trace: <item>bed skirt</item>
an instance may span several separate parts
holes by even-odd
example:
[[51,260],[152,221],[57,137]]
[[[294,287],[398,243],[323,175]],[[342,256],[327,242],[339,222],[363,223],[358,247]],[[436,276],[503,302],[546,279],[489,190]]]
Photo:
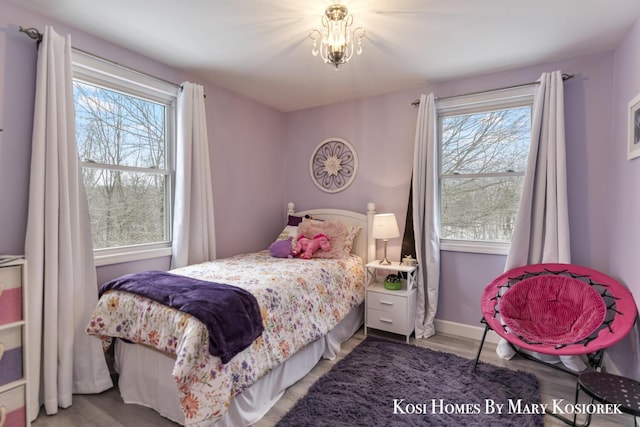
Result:
[[[340,349],[340,344],[357,332],[363,321],[363,303],[353,310],[332,330],[324,337],[312,343],[285,361],[232,400],[227,412],[216,425],[220,427],[234,427],[251,425],[261,419],[280,398],[287,388],[302,378],[311,371],[321,358],[330,359],[335,358]],[[119,375],[118,387],[125,403],[136,404],[152,408],[161,415],[182,425],[184,424],[184,415],[178,399],[176,384],[171,374],[176,359],[166,354],[146,346],[128,344],[116,339],[115,348],[115,367]]]

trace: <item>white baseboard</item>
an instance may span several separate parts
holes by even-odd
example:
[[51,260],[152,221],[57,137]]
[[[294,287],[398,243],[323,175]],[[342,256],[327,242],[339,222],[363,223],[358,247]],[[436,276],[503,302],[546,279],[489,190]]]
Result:
[[[480,341],[485,328],[480,326],[475,326],[464,324],[443,320],[435,319],[434,323],[437,332],[476,340]],[[487,334],[485,341],[495,344],[499,342],[500,337],[491,329]]]

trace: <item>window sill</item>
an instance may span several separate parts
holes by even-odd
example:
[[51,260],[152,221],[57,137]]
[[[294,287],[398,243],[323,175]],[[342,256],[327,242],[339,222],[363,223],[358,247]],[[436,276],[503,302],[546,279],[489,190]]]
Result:
[[114,252],[101,254],[100,251],[94,251],[94,261],[96,267],[127,262],[137,261],[167,256],[171,256],[171,247],[163,247],[159,248],[131,249],[115,253]]
[[440,249],[445,251],[460,252],[485,254],[502,255],[507,255],[509,250],[510,244],[501,242],[488,242],[472,241],[450,240],[440,240]]

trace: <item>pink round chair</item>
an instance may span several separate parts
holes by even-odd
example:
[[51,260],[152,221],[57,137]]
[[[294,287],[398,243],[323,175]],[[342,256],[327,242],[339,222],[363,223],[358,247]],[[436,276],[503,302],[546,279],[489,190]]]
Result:
[[515,268],[500,275],[485,288],[481,299],[482,321],[486,326],[474,365],[475,372],[488,329],[492,329],[516,348],[552,355],[589,355],[590,363],[598,368],[602,362],[602,355],[605,350],[623,338],[633,328],[637,315],[637,309],[632,295],[628,289],[614,279],[596,270],[571,264],[537,264]]

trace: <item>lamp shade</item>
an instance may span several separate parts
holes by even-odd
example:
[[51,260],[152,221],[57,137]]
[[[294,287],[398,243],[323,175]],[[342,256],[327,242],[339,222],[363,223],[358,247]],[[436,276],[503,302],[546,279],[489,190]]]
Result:
[[372,228],[372,237],[376,239],[386,239],[398,237],[400,236],[398,225],[396,219],[395,214],[391,213],[385,214],[377,214],[374,216]]

